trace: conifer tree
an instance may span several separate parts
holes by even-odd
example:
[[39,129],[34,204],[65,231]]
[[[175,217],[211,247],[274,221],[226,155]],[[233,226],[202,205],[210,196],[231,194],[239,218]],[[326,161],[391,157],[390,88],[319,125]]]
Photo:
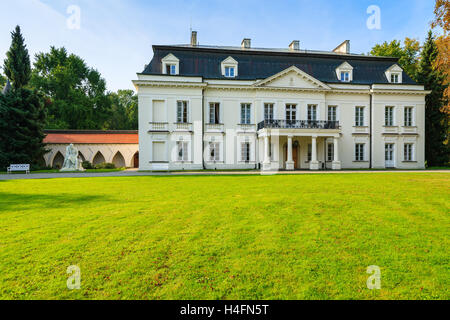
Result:
[[0,168],[4,169],[10,164],[30,164],[35,168],[41,164],[43,156],[46,152],[45,147],[43,142],[44,136],[45,112],[42,95],[35,90],[31,90],[26,88],[30,78],[31,65],[22,35],[20,33],[20,28],[16,26],[16,31],[12,33],[12,43],[4,63],[5,74],[12,83],[12,88],[0,96]]
[[448,165],[450,152],[449,145],[445,143],[449,135],[448,114],[444,112],[443,108],[447,103],[444,93],[446,87],[444,74],[439,70],[433,67],[438,55],[438,51],[432,31],[430,31],[422,50],[421,57],[416,76],[417,81],[425,86],[425,90],[431,90],[430,94],[426,96],[425,127],[425,155],[428,166],[439,166]]
[[26,48],[24,37],[22,36],[20,27],[16,26],[15,30],[11,33],[12,41],[10,49],[6,54],[6,58],[4,62],[4,72],[6,76],[11,81],[13,88],[21,88],[27,85],[30,80],[31,76],[31,66],[28,51]]

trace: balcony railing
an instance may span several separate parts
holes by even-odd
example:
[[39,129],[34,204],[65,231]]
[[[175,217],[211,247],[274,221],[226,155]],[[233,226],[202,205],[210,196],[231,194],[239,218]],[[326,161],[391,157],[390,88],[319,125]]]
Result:
[[255,129],[255,124],[245,124],[239,123],[241,124],[238,124],[239,129],[243,131],[253,131],[254,133]]
[[333,121],[311,120],[266,120],[258,123],[258,131],[265,128],[276,129],[339,129],[339,121]]
[[150,130],[155,131],[167,131],[168,129],[168,123],[166,122],[150,122]]
[[218,123],[219,124],[213,123],[207,123],[206,126],[206,130],[209,131],[216,131],[223,132],[224,130],[224,124]]
[[175,124],[174,122],[175,128],[175,130],[180,131],[192,131],[192,123],[182,122],[176,122]]

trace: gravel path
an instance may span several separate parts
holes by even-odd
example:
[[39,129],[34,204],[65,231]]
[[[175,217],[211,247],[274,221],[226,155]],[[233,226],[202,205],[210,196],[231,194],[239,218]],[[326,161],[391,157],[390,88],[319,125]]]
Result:
[[141,172],[134,170],[128,170],[124,171],[95,173],[47,173],[25,174],[0,174],[0,180],[40,179],[69,178],[101,177],[119,177],[142,176],[172,176],[217,175],[262,175],[285,174],[291,175],[296,174],[332,174],[379,173],[450,173],[450,170],[353,170],[331,171],[286,171],[272,172],[250,171],[221,171],[173,172]]

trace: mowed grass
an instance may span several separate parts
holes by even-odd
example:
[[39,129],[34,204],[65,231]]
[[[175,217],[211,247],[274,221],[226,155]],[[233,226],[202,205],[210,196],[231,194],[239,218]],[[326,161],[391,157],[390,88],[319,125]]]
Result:
[[[135,177],[0,181],[0,299],[449,299],[450,173],[355,173],[345,174],[262,176],[213,176]],[[70,264],[81,267],[81,290],[67,290],[67,268]],[[366,283],[369,276],[366,271],[371,264],[381,268],[381,290],[368,290]]]

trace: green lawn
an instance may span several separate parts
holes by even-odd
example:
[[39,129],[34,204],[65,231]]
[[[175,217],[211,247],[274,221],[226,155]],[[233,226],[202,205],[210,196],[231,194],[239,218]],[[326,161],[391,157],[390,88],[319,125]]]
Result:
[[[450,299],[450,218],[450,173],[425,173],[391,173],[258,176],[200,176],[91,178],[0,181],[0,299],[367,299]],[[68,265],[78,265],[81,269],[81,289],[69,291],[66,287]],[[366,285],[368,265],[378,265],[381,269],[381,290],[369,290]]]

